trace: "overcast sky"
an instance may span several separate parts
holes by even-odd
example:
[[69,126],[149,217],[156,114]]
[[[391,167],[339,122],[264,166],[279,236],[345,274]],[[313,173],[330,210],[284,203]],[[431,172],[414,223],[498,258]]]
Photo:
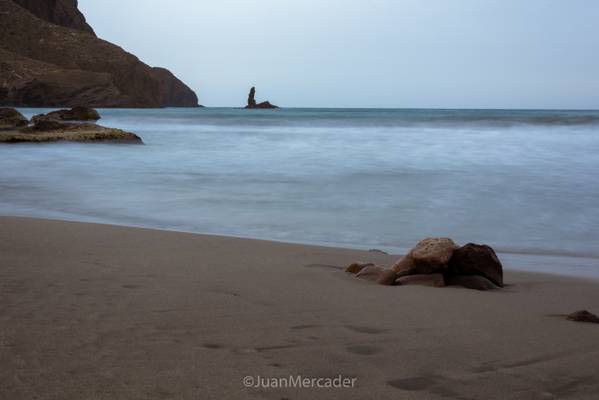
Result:
[[530,108],[599,108],[599,1],[593,0],[208,0],[79,0],[80,7],[99,36],[123,47],[150,65],[167,67],[197,92],[201,103],[210,106],[239,106],[245,103],[250,86],[256,85],[258,100],[268,100],[281,106],[347,107]]

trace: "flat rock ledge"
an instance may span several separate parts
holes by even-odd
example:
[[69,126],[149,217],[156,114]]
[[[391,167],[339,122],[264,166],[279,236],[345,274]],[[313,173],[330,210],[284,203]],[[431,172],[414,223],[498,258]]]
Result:
[[82,107],[76,107],[69,110],[58,110],[45,115],[38,115],[33,117],[31,126],[25,117],[15,109],[9,108],[0,108],[0,143],[38,143],[68,141],[73,142],[105,142],[139,144],[143,144],[142,139],[135,134],[118,129],[104,127],[91,122],[70,122],[83,120],[94,121],[101,118],[95,109]]
[[135,134],[118,129],[108,128],[94,124],[75,124],[61,127],[57,129],[38,131],[32,128],[27,128],[19,130],[7,131],[0,131],[0,143],[37,143],[66,141],[71,142],[108,142],[138,144],[143,144],[142,139]]

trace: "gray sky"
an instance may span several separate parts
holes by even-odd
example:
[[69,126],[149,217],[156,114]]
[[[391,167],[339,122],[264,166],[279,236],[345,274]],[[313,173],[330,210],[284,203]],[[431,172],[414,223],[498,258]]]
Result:
[[210,106],[239,106],[245,103],[250,85],[257,85],[257,100],[268,100],[281,106],[348,107],[529,108],[599,108],[599,1],[591,0],[202,0],[79,0],[80,7],[99,36],[123,47],[150,65],[167,67],[197,92],[201,103]]

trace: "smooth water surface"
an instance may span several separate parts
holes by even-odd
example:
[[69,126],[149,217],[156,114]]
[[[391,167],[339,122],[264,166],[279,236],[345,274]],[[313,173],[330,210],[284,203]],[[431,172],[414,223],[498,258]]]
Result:
[[[133,131],[142,137],[146,145],[80,144],[10,145],[0,146],[0,213],[88,221],[299,242],[395,250],[406,249],[425,236],[449,236],[462,243],[471,241],[488,243],[503,252],[548,256],[568,256],[568,267],[545,261],[527,269],[558,270],[580,266],[599,275],[599,111],[391,110],[288,109],[282,110],[198,109],[129,110],[101,110],[102,125]],[[46,110],[21,109],[28,117]]]

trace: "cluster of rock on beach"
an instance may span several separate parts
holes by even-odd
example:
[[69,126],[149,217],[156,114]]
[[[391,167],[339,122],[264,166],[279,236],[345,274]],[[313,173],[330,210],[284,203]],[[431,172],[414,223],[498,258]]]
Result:
[[409,285],[416,284],[436,287],[457,286],[480,290],[497,289],[503,287],[503,267],[494,250],[489,246],[470,243],[460,247],[452,240],[448,238],[426,238],[418,243],[411,251],[400,259],[388,270],[370,263],[359,262],[349,265],[345,270],[359,278],[370,280],[385,285]]
[[0,143],[13,143],[26,142],[33,143],[63,141],[92,142],[142,143],[141,138],[135,134],[116,129],[101,126],[95,123],[101,117],[96,110],[86,107],[75,107],[67,110],[60,110],[34,116],[30,121],[14,108],[0,108]]
[[[435,287],[456,286],[479,290],[489,290],[503,288],[503,267],[494,250],[489,246],[470,243],[460,247],[452,240],[448,238],[426,238],[418,243],[409,253],[401,258],[388,270],[371,263],[358,262],[350,264],[345,270],[359,278],[377,282],[383,285],[422,285]],[[599,324],[599,317],[586,310],[580,310],[563,316],[570,321]]]

